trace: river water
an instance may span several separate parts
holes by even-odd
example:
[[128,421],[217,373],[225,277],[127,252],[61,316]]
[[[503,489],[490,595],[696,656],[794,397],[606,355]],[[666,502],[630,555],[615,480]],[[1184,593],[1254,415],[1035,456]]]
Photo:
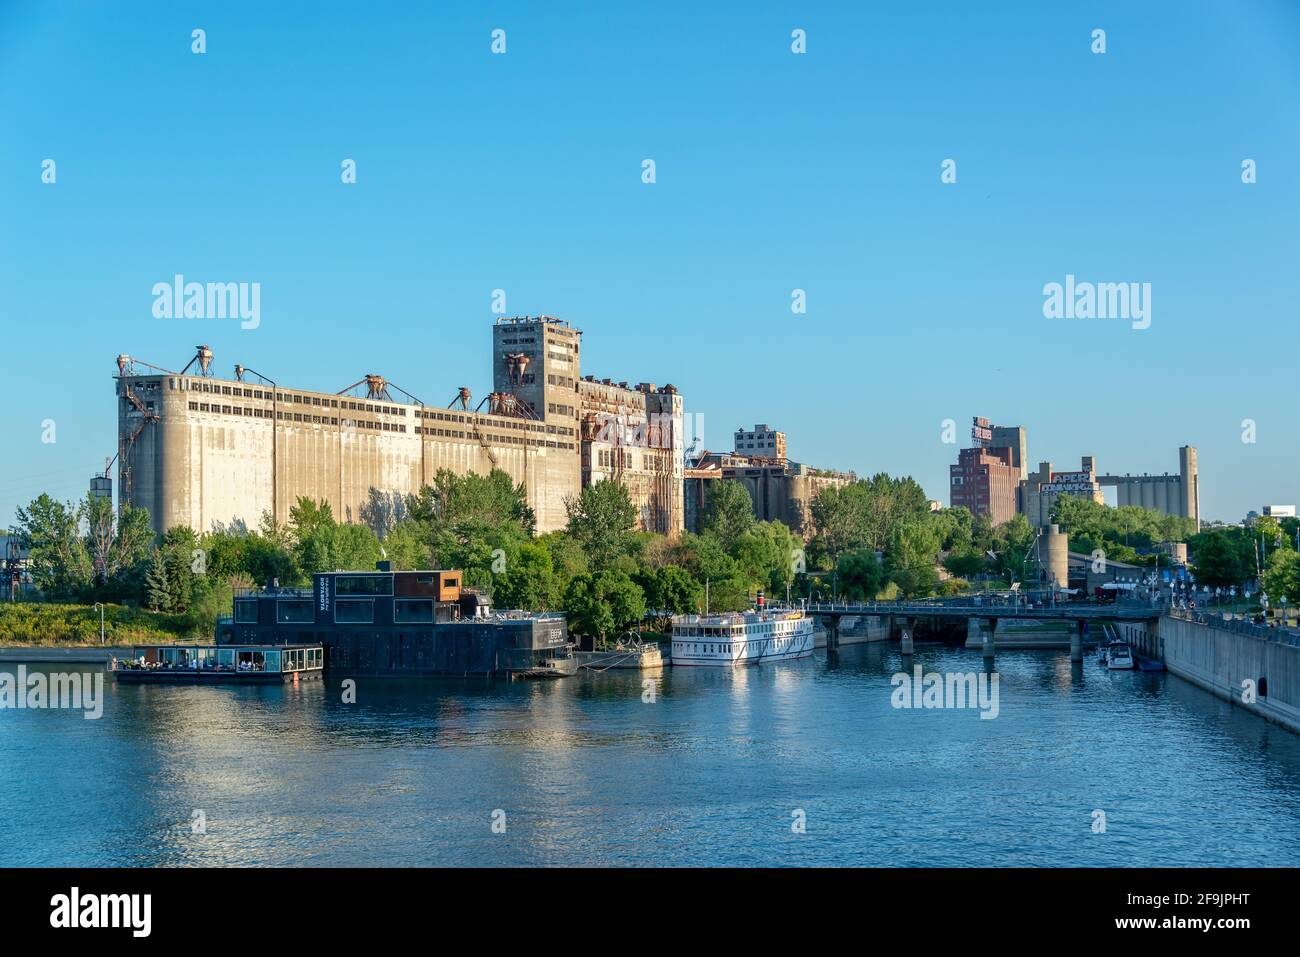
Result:
[[[343,703],[340,677],[293,686],[227,688],[106,685],[103,717],[93,721],[72,710],[0,710],[0,865],[976,865],[1300,865],[1300,738],[1167,674],[1108,673],[1092,660],[1072,668],[1064,652],[1006,651],[997,658],[998,715],[985,720],[975,708],[895,709],[891,676],[905,667],[895,645],[873,644],[737,670],[668,669],[647,687],[637,672],[610,672],[554,681],[361,680],[353,704]],[[941,645],[918,645],[913,664],[938,673],[981,672],[979,653]]]

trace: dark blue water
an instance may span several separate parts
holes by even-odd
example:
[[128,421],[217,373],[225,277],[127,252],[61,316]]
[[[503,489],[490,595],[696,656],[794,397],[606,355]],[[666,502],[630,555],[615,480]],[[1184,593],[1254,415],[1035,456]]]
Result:
[[[657,701],[644,704],[641,674],[612,672],[551,682],[360,681],[356,705],[342,704],[338,678],[292,688],[107,687],[105,715],[95,722],[69,711],[0,711],[0,865],[1251,865],[1300,865],[1300,738],[1218,700],[1173,676],[1106,672],[1091,661],[1073,671],[1064,653],[1014,651],[998,657],[1000,715],[983,721],[976,710],[896,710],[889,677],[903,666],[895,646],[847,647],[829,664],[825,656],[736,670],[669,669],[656,681]],[[928,671],[980,671],[979,653],[920,645],[915,659]],[[206,834],[191,833],[194,810],[206,814]],[[505,834],[492,833],[493,811],[505,811]],[[1106,832],[1093,833],[1094,810],[1105,811]],[[792,832],[795,810],[805,814],[806,832]]]

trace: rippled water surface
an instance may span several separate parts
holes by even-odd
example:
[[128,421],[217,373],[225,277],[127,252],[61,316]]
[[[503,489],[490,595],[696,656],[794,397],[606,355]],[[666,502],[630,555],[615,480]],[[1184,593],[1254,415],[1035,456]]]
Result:
[[[0,865],[1066,865],[1300,865],[1300,738],[1169,675],[1106,672],[1093,661],[1072,669],[1065,653],[1016,651],[998,657],[1000,715],[983,721],[976,710],[904,710],[891,707],[891,676],[904,666],[895,646],[871,645],[740,670],[670,669],[654,682],[655,701],[645,703],[642,675],[619,671],[549,682],[361,680],[355,705],[341,703],[340,678],[294,686],[230,688],[107,686],[104,717],[90,721],[70,711],[0,710]],[[978,652],[919,645],[915,659],[927,672],[981,672]],[[206,816],[206,835],[190,830],[196,808]],[[493,812],[504,811],[505,834],[492,833]],[[1093,833],[1094,811],[1105,812],[1105,833]],[[801,809],[807,830],[791,830]]]

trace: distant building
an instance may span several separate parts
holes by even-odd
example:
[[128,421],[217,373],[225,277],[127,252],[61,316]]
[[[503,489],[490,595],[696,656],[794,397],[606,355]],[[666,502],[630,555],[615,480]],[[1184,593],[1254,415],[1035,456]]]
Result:
[[21,537],[16,533],[11,531],[0,535],[0,600],[16,601],[25,593],[34,589],[31,576],[30,556],[28,550],[22,546]]
[[752,431],[736,430],[734,438],[734,450],[737,454],[783,460],[787,459],[786,436],[784,432],[771,429],[765,424],[756,424]]
[[623,483],[637,511],[639,530],[663,533],[678,533],[684,528],[682,398],[674,386],[640,383],[630,388],[627,382],[616,383],[588,376],[578,382],[582,443],[582,485],[586,487],[607,479]]
[[[585,483],[618,476],[629,486],[643,528],[670,532],[681,528],[681,398],[672,387],[597,385],[581,376],[581,332],[554,316],[524,317],[498,318],[492,325],[492,391],[475,405],[468,387],[447,387],[432,394],[449,405],[427,404],[379,375],[368,374],[346,389],[303,389],[265,378],[263,371],[235,365],[232,379],[216,376],[212,351],[204,345],[181,371],[170,371],[121,354],[117,359],[118,501],[147,508],[158,533],[180,524],[204,533],[215,524],[241,521],[253,528],[268,511],[282,525],[299,495],[327,502],[341,521],[357,521],[371,491],[414,494],[444,468],[460,475],[501,469],[524,488],[540,533],[566,526],[566,501],[577,496]],[[583,431],[604,412],[611,430]],[[92,495],[111,494],[111,483],[96,479]]]
[[750,494],[755,516],[759,521],[778,520],[806,539],[812,534],[811,503],[821,490],[828,487],[841,487],[857,480],[855,473],[811,468],[796,462],[728,453],[704,452],[687,466],[684,479],[684,505],[687,530],[696,532],[700,530],[710,482],[726,479],[740,482]]
[[966,502],[977,489],[973,486],[959,491],[952,478],[980,478],[978,470],[968,476],[965,469],[982,467],[962,464],[962,457],[968,451],[984,450],[992,454],[1000,449],[1005,451],[1006,455],[993,455],[1000,462],[1009,463],[1014,473],[1010,491],[1012,514],[1024,510],[1020,495],[1020,483],[1028,477],[1027,430],[1022,426],[1003,426],[992,424],[989,419],[977,416],[972,419],[971,449],[959,452],[959,464],[950,467],[950,502],[954,507],[960,504],[971,509],[974,514],[990,514],[988,509],[995,506],[999,514],[1005,514],[1004,503],[1000,497],[1003,475],[1000,465],[995,476],[999,487],[991,503],[977,502],[977,506],[986,510],[977,512]]
[[1197,451],[1195,447],[1185,446],[1179,449],[1179,474],[1103,475],[1096,477],[1099,485],[1117,487],[1117,506],[1138,506],[1169,515],[1193,518],[1200,529],[1199,503],[1199,481]]
[[112,478],[101,474],[96,474],[90,478],[88,496],[92,499],[103,499],[112,502]]
[[1021,499],[1024,513],[1032,526],[1042,528],[1050,526],[1052,508],[1058,495],[1069,495],[1088,499],[1104,505],[1104,496],[1096,476],[1093,456],[1083,456],[1079,471],[1063,472],[1053,471],[1051,462],[1040,463],[1038,471],[1031,474],[1021,485]]
[[1017,488],[1019,481],[1019,470],[1013,463],[1013,454],[1010,448],[977,448],[961,449],[958,463],[950,467],[950,502],[953,507],[965,507],[975,516],[987,516],[994,526],[1008,521],[1016,514]]

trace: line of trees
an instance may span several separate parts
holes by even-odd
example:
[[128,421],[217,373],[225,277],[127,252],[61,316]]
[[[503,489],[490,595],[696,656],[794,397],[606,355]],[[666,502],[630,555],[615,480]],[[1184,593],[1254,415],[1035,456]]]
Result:
[[[372,490],[355,523],[338,519],[327,502],[298,498],[282,526],[266,513],[254,530],[239,522],[200,532],[182,525],[155,538],[146,511],[123,506],[116,518],[107,499],[62,504],[43,495],[18,513],[19,533],[30,554],[33,577],[43,596],[51,600],[128,604],[182,617],[196,634],[210,633],[215,615],[229,611],[233,589],[258,584],[306,585],[315,571],[370,568],[383,557],[396,569],[461,568],[465,584],[489,592],[496,607],[566,611],[573,631],[606,639],[645,620],[704,610],[739,610],[749,607],[758,588],[774,598],[837,595],[848,600],[956,594],[976,575],[1020,581],[1032,567],[1034,531],[1022,515],[998,527],[960,507],[934,511],[915,480],[880,474],[845,486],[824,489],[811,504],[811,539],[806,543],[781,522],[756,520],[749,493],[741,483],[725,480],[710,483],[698,532],[668,536],[636,531],[636,510],[625,487],[616,481],[597,482],[566,502],[567,527],[540,536],[523,486],[498,469],[484,475],[442,470],[413,496]],[[1079,545],[1099,543],[1118,559],[1120,527],[1136,545],[1176,537],[1181,529],[1144,510],[1111,510],[1061,497],[1059,518]],[[1213,565],[1217,550],[1240,561],[1240,542],[1212,540],[1201,545],[1207,563]]]

